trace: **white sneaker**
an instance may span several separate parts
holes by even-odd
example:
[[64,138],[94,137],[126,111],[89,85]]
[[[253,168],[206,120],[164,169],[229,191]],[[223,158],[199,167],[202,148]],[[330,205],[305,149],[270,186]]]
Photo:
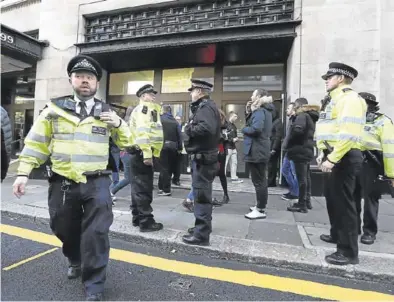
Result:
[[233,179],[231,180],[233,184],[238,184],[243,183],[243,180],[239,179]]
[[[257,210],[257,207],[255,206],[249,208],[251,212],[252,211]],[[264,212],[264,210],[258,210],[260,212]]]
[[245,214],[245,218],[253,220],[258,219],[264,219],[266,218],[266,214],[264,210],[261,210],[261,212],[255,208],[254,210],[247,214]]
[[111,191],[110,193],[112,201],[116,201],[117,199],[117,198]]

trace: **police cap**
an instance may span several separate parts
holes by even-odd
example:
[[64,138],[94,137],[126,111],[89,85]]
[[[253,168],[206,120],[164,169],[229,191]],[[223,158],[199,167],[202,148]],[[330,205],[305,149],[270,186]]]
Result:
[[150,93],[157,94],[157,92],[151,84],[147,84],[143,86],[136,92],[136,96],[139,98],[145,93]]
[[325,80],[334,75],[343,75],[352,79],[353,81],[358,75],[358,71],[354,68],[345,64],[336,62],[333,62],[329,64],[329,69],[326,74],[325,74],[321,77]]
[[376,100],[376,96],[370,93],[364,92],[359,93],[359,95],[367,102],[374,103],[372,104],[376,104],[380,103]]
[[67,71],[69,76],[74,72],[81,71],[87,71],[93,73],[96,77],[99,82],[102,76],[102,68],[98,62],[89,56],[85,55],[77,55],[70,60],[67,67]]
[[191,92],[194,89],[203,89],[211,91],[213,87],[213,85],[205,81],[196,79],[191,79],[191,82],[192,86],[187,90]]

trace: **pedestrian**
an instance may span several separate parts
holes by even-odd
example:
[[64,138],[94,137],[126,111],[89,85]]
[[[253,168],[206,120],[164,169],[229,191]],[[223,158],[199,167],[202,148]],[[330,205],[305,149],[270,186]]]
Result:
[[131,195],[132,220],[133,226],[139,227],[141,232],[149,232],[158,231],[163,228],[163,224],[156,222],[152,213],[153,190],[154,174],[153,163],[159,158],[163,145],[163,130],[159,115],[161,111],[161,105],[156,103],[156,96],[157,92],[152,85],[146,84],[139,89],[136,94],[140,101],[138,106],[133,110],[130,120],[130,126],[132,137],[132,146],[128,151],[131,156]]
[[389,180],[391,186],[394,186],[394,126],[392,120],[385,115],[379,112],[379,103],[376,99],[375,95],[366,92],[358,93],[366,102],[368,107],[361,145],[364,157],[362,171],[358,178],[358,184],[355,195],[359,220],[359,230],[361,227],[361,199],[364,198],[363,225],[363,233],[360,240],[361,243],[370,245],[375,242],[378,229],[378,222],[379,202],[381,195],[382,182]]
[[192,185],[194,197],[194,205],[195,227],[189,229],[187,235],[184,235],[182,239],[184,243],[194,245],[209,245],[210,234],[212,231],[212,183],[217,172],[218,164],[218,146],[221,133],[220,126],[220,115],[215,103],[210,99],[210,95],[213,85],[205,81],[192,79],[192,85],[189,89],[191,97],[191,114],[189,118],[189,122],[185,128],[185,135],[188,137],[184,140],[186,151],[191,155],[192,163]]
[[8,171],[11,155],[12,134],[11,123],[8,115],[5,109],[1,106],[1,183],[6,178]]
[[89,56],[79,55],[70,60],[67,69],[74,95],[52,99],[38,117],[25,140],[25,146],[19,158],[18,176],[13,185],[14,194],[19,198],[24,194],[30,172],[50,159],[52,166],[48,168],[49,184],[49,201],[50,226],[54,234],[63,242],[63,252],[69,261],[68,279],[77,278],[82,275],[87,301],[102,300],[110,247],[108,235],[113,217],[109,188],[111,181],[109,177],[111,171],[106,170],[109,153],[109,138],[112,137],[115,143],[122,147],[129,145],[130,131],[126,124],[107,105],[94,97],[102,74],[101,65]]
[[176,165],[175,171],[173,176],[172,183],[175,186],[180,186],[180,176],[182,171],[183,163],[183,154],[186,154],[183,144],[182,117],[178,115],[175,118],[178,124],[179,130],[180,135],[181,133],[181,143],[180,150],[177,152]]
[[[131,159],[130,154],[124,150],[120,150],[120,158],[122,162],[124,171],[124,178],[117,183],[111,190],[111,198],[112,196],[113,206],[116,199],[115,194],[119,191],[125,187],[130,184],[131,178],[131,162],[130,164]],[[126,111],[125,118],[124,116],[124,120],[129,126],[129,122],[131,114],[134,109],[134,107],[133,106],[129,106]]]
[[286,129],[286,134],[282,144],[282,149],[284,153],[283,163],[282,168],[282,174],[285,179],[289,189],[289,192],[282,195],[281,198],[288,201],[294,200],[298,200],[299,192],[299,188],[296,174],[295,169],[294,162],[290,160],[287,155],[287,146],[290,135],[289,137],[292,122],[292,118],[295,114],[294,107],[294,101],[287,106],[286,114],[288,118],[288,121]]
[[295,102],[294,106],[295,114],[291,118],[291,127],[289,131],[289,137],[287,145],[287,157],[294,163],[299,189],[299,197],[298,202],[287,208],[289,211],[294,212],[307,213],[308,209],[312,209],[311,198],[311,178],[310,163],[314,156],[314,142],[315,124],[319,117],[319,106],[309,105],[307,99],[303,98],[298,98]]
[[318,164],[323,172],[329,173],[325,194],[327,209],[331,226],[330,235],[320,235],[322,241],[337,243],[337,251],[325,257],[326,262],[336,265],[359,264],[358,251],[358,229],[356,203],[354,197],[356,178],[361,171],[363,159],[360,147],[361,138],[366,119],[367,106],[364,100],[351,88],[351,84],[358,74],[357,70],[345,64],[334,62],[329,64],[329,69],[322,77],[325,81],[327,90],[330,98],[321,109],[320,116],[316,126],[316,136],[317,148],[321,151],[317,159]]
[[277,182],[278,166],[281,155],[281,148],[283,133],[283,127],[282,122],[277,110],[273,110],[273,121],[272,130],[270,138],[271,144],[271,149],[269,162],[268,169],[268,187],[276,187],[277,185],[276,180]]
[[163,129],[164,140],[164,144],[160,156],[160,172],[158,184],[159,190],[158,196],[171,196],[171,181],[172,175],[175,175],[178,168],[177,165],[177,160],[179,160],[178,154],[182,151],[181,129],[178,123],[173,116],[171,108],[169,105],[163,105],[163,113],[161,116],[161,121]]
[[235,123],[238,118],[238,114],[233,111],[229,113],[228,125],[227,130],[227,136],[228,138],[226,142],[227,155],[226,160],[225,167],[225,174],[227,174],[227,167],[230,162],[230,170],[231,180],[233,184],[243,183],[243,180],[239,179],[237,175],[238,155],[236,144],[238,140],[238,131]]

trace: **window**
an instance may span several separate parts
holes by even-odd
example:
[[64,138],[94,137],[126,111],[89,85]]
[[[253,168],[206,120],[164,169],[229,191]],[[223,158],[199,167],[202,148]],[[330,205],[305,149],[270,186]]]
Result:
[[282,64],[277,64],[273,65],[254,65],[232,66],[224,67],[223,74],[223,92],[251,92],[259,88],[272,92],[273,91],[282,91],[283,87],[283,83],[284,73]]
[[140,87],[146,84],[150,84],[153,85],[154,75],[154,70],[149,70],[147,71],[141,71],[121,73],[116,73],[110,74],[109,95],[134,95]]
[[208,67],[196,67],[198,68],[193,68],[171,69],[163,70],[162,81],[162,93],[188,93],[188,89],[192,86],[191,85],[190,79],[195,78],[203,80],[213,84],[214,78],[214,68]]

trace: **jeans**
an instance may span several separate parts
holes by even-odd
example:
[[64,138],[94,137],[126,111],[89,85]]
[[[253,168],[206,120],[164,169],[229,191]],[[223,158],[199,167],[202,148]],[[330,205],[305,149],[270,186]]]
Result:
[[295,196],[299,196],[299,188],[296,174],[295,169],[294,162],[290,160],[285,155],[282,168],[282,173],[286,180],[289,186],[289,191],[291,195]]
[[121,159],[123,164],[124,170],[124,179],[123,179],[113,186],[112,191],[111,189],[112,194],[116,194],[117,192],[125,187],[130,184],[131,175],[130,164],[130,160],[131,158],[129,153],[125,152],[122,156],[121,154]]
[[265,163],[254,163],[248,162],[248,166],[251,173],[251,176],[252,182],[255,188],[256,194],[256,201],[257,199],[256,207],[264,210],[266,207],[268,199],[268,185],[267,164]]
[[311,182],[310,167],[309,163],[305,162],[296,162],[298,163],[294,163],[294,165],[296,173],[299,186],[299,199],[298,203],[302,206],[305,207],[307,206],[307,202],[310,202],[311,194]]
[[226,158],[225,167],[225,176],[227,172],[227,166],[230,160],[231,162],[231,178],[232,180],[236,180],[238,179],[237,174],[237,149],[228,149],[228,154]]
[[188,198],[189,200],[194,201],[193,189],[191,186],[191,189],[187,196],[187,200]]
[[[110,187],[111,191],[112,189],[112,188],[116,186],[116,185],[119,181],[119,172],[113,172],[112,175],[112,183]],[[119,171],[120,153],[121,152],[115,151],[111,151],[116,165],[117,170]]]

